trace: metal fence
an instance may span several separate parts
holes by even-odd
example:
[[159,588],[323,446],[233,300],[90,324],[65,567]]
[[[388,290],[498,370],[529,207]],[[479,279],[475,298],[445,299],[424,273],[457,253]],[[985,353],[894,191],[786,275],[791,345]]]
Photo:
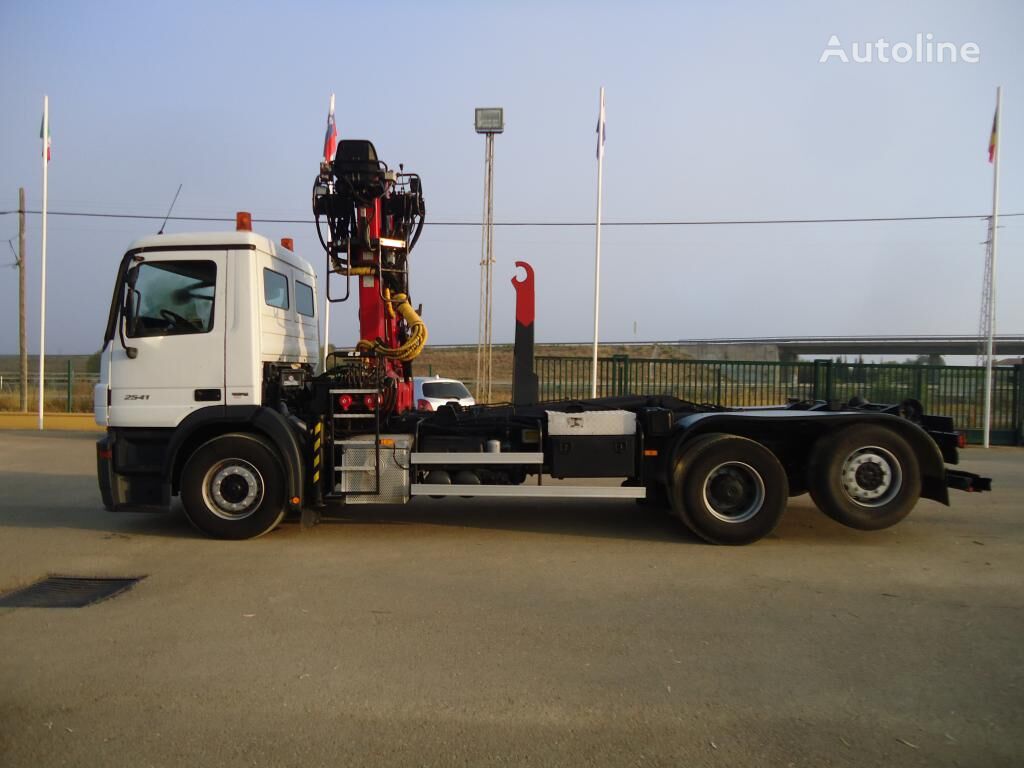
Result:
[[[973,443],[982,441],[985,372],[983,367],[888,364],[847,364],[824,360],[797,363],[634,359],[624,355],[598,359],[598,396],[629,394],[667,394],[691,401],[728,406],[753,406],[783,404],[792,399],[848,400],[857,394],[872,402],[896,403],[908,398],[920,399],[927,413],[950,416]],[[991,441],[995,444],[1024,445],[1024,365],[995,367],[993,373]],[[591,394],[591,359],[576,357],[537,357],[535,367],[539,377],[541,399],[585,398]]]
[[[984,410],[984,368],[971,366],[945,366],[837,363],[829,360],[795,363],[636,359],[625,355],[598,359],[598,395],[645,394],[668,394],[691,401],[729,406],[751,406],[783,404],[792,399],[815,399],[845,401],[858,394],[872,402],[893,403],[912,397],[921,401],[927,413],[950,416],[971,442],[981,442]],[[991,443],[995,444],[1024,445],[1024,365],[995,367],[993,371]],[[591,383],[591,358],[542,356],[535,359],[542,400],[589,398]],[[79,372],[71,366],[45,375],[45,407],[48,411],[85,412],[92,411],[92,392],[99,374]],[[0,371],[0,410],[17,411],[20,406],[20,381],[17,371]],[[28,411],[38,408],[38,373],[29,375]]]

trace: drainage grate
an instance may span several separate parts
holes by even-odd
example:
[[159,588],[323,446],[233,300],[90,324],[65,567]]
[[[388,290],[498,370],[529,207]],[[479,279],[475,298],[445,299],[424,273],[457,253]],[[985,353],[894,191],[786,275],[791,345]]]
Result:
[[0,596],[0,608],[9,607],[68,608],[85,607],[115,596],[129,589],[146,576],[123,578],[98,578],[63,576],[50,576],[31,585]]

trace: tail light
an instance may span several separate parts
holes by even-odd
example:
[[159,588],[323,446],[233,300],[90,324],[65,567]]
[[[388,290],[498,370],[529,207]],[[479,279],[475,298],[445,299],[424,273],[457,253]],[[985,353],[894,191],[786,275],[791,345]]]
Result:
[[425,399],[418,399],[416,405],[417,410],[428,411],[433,411],[434,409],[432,405],[429,400]]
[[368,394],[363,397],[363,404],[367,410],[374,410],[377,405],[379,400],[378,395]]
[[347,412],[351,406],[353,401],[352,396],[348,394],[343,394],[338,397],[338,403],[342,410]]

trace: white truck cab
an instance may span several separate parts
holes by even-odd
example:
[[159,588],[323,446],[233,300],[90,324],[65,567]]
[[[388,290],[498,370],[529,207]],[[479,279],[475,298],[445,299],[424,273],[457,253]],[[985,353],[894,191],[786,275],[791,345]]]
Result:
[[96,423],[110,427],[175,428],[193,411],[214,404],[259,406],[263,401],[265,364],[315,366],[320,354],[319,324],[316,308],[316,276],[310,264],[290,250],[250,231],[151,236],[134,242],[126,254],[112,304],[102,355],[100,380],[95,389],[94,406]]

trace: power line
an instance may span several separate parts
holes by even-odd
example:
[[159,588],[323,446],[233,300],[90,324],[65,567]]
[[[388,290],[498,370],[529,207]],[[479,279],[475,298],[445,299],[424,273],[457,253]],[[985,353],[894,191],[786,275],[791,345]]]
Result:
[[[723,219],[699,220],[625,221],[603,221],[601,226],[616,227],[751,225],[821,224],[972,220],[988,220],[989,214],[945,215],[923,216],[803,218],[775,219]],[[164,220],[165,216],[122,213],[105,213],[50,210],[47,215],[94,218],[145,220]],[[593,227],[595,222],[566,221],[540,222],[536,221],[493,222],[494,226],[513,227]],[[235,217],[198,216],[170,216],[169,221],[233,222]],[[313,219],[258,218],[254,217],[253,222],[277,224],[314,224]],[[429,223],[434,226],[481,227],[480,221],[435,221]],[[1024,212],[1000,214],[1003,218],[1024,216]],[[0,210],[0,216],[17,213],[17,211]],[[26,214],[39,214],[40,210],[25,210]]]

